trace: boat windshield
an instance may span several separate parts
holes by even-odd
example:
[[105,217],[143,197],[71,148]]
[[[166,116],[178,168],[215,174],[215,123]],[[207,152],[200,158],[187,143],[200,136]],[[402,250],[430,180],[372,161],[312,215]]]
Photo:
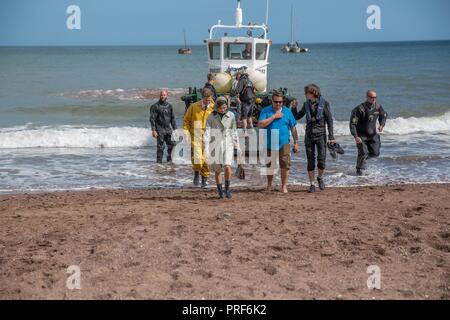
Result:
[[267,50],[268,45],[264,43],[257,43],[256,46],[256,60],[266,60]]
[[232,42],[234,43],[225,43],[225,53],[224,58],[227,60],[251,60],[252,58],[252,44],[250,43],[236,43]]
[[213,42],[215,43],[209,43],[209,51],[210,59],[213,60],[220,60],[220,43],[219,43]]

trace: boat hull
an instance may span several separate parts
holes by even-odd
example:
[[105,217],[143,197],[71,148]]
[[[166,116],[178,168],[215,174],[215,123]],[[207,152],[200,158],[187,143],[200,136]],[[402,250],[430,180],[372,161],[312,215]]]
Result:
[[186,48],[184,49],[180,49],[179,48],[178,53],[183,55],[192,54],[192,50],[190,48]]

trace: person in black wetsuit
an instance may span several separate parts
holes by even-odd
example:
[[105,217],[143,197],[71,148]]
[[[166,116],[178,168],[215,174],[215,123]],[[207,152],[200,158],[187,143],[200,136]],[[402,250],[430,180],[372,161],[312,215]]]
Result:
[[167,102],[168,94],[166,90],[160,91],[160,98],[158,102],[154,104],[150,107],[150,121],[152,133],[152,136],[157,139],[157,163],[162,163],[163,153],[164,155],[165,144],[167,145],[168,149],[167,161],[170,162],[172,161],[171,153],[172,155],[172,150],[175,144],[172,138],[172,134],[173,130],[176,130],[176,122],[174,113],[173,108],[171,104]]
[[304,88],[305,95],[307,100],[300,111],[297,110],[297,103],[295,100],[291,105],[293,114],[296,120],[299,120],[306,115],[306,123],[305,146],[308,164],[307,167],[310,184],[309,192],[315,192],[315,178],[316,156],[317,149],[317,160],[318,174],[317,181],[321,190],[325,190],[325,185],[323,177],[326,164],[327,138],[326,133],[326,128],[328,128],[328,137],[329,143],[335,143],[333,128],[333,120],[330,108],[330,104],[324,99],[318,86],[314,84],[310,84]]
[[374,90],[369,90],[366,95],[367,100],[352,110],[350,121],[350,131],[354,138],[357,145],[358,153],[356,167],[357,171],[357,175],[362,175],[362,170],[366,169],[366,159],[374,157],[378,157],[380,153],[381,142],[379,134],[377,132],[377,119],[379,123],[378,132],[383,132],[387,118],[387,114],[381,105],[377,103],[377,94]]
[[253,129],[253,112],[254,112],[256,96],[253,82],[250,80],[248,74],[244,73],[240,77],[235,89],[236,93],[236,100],[237,104],[241,106],[240,111],[242,127],[245,133],[247,129]]

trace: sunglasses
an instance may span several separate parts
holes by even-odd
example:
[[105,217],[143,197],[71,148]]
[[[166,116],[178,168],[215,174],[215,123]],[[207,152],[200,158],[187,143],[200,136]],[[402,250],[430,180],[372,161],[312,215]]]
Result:
[[368,98],[375,99],[378,97],[376,96],[368,96]]
[[273,103],[276,104],[282,104],[283,102],[283,100],[279,101],[275,101],[274,99]]

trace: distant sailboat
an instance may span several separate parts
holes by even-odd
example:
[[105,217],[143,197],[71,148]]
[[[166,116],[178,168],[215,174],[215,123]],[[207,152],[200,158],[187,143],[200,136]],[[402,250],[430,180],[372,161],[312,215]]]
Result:
[[191,54],[192,52],[191,48],[188,48],[186,42],[186,34],[185,30],[183,30],[184,32],[184,48],[180,48],[178,51],[179,54]]
[[291,6],[291,41],[282,47],[281,51],[285,53],[301,53],[308,52],[308,48],[305,48],[301,47],[297,41],[294,42],[294,31],[293,12],[293,6]]

